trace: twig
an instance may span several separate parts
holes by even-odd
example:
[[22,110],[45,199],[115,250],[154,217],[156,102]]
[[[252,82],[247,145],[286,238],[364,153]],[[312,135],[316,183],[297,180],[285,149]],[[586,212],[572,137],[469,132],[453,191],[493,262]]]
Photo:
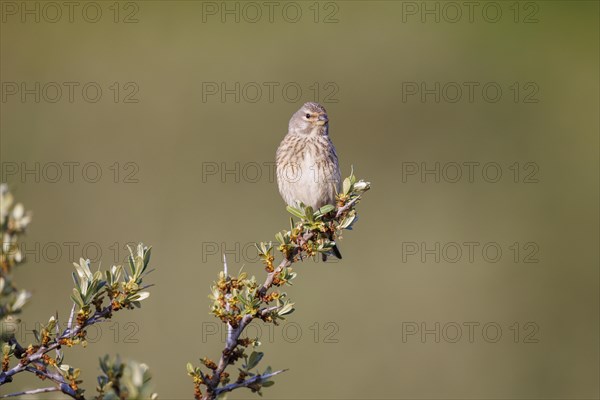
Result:
[[[47,371],[48,370],[43,370],[39,369],[29,366],[28,366],[24,368],[27,371],[33,373],[37,375],[42,375],[42,376],[51,380],[58,384],[66,383],[62,377],[63,376],[58,376]],[[37,362],[34,364],[38,364]]]
[[288,370],[286,369],[270,373],[261,375],[257,375],[253,377],[242,382],[229,384],[221,388],[215,389],[215,395],[217,396],[225,392],[229,392],[241,387],[249,387],[254,384],[260,383],[270,378]]
[[[294,259],[296,255],[301,253],[301,245],[294,250],[294,251],[288,258],[284,258],[278,266],[271,272],[267,276],[265,281],[261,287],[258,292],[259,297],[263,297],[271,286],[276,275],[280,273],[283,269],[288,267],[292,264]],[[315,235],[311,232],[309,232],[300,237],[299,240],[300,244],[308,242]]]
[[[267,305],[252,314],[246,314],[239,320],[235,320],[234,329],[228,319],[228,331],[226,343],[216,367],[212,366],[213,374],[206,377],[200,370],[201,383],[206,386],[207,390],[202,397],[202,400],[214,400],[221,394],[242,387],[247,387],[255,391],[259,390],[263,381],[268,378],[284,372],[283,370],[263,375],[256,375],[251,378],[219,387],[222,381],[223,375],[227,367],[233,364],[240,356],[240,352],[235,349],[240,345],[239,338],[243,331],[255,318],[266,319],[281,306],[270,307]],[[285,250],[283,250],[284,258],[277,267],[273,268],[270,252],[264,254],[269,271],[263,284],[259,286],[255,293],[256,298],[267,303],[271,300],[271,297],[267,297],[267,293],[276,281],[280,285],[278,278],[282,271],[294,263],[303,260],[305,251],[307,257],[317,251],[313,241],[316,235],[318,241],[322,235],[313,228],[307,230],[305,226],[301,226],[303,233],[293,233],[293,246],[284,243]],[[344,219],[348,210],[352,210],[361,196],[353,191],[347,195],[352,199],[331,214],[334,220]],[[225,297],[224,309],[230,315],[230,298],[229,289],[222,292]],[[229,281],[227,262],[224,255],[223,260],[226,285]],[[368,189],[368,182],[359,190],[364,191]],[[291,231],[285,234],[291,238],[294,227],[292,226]],[[196,394],[199,394],[199,386],[196,381]]]
[[340,208],[338,210],[336,214],[336,218],[338,218],[348,209],[355,203],[359,200],[361,196],[357,196],[346,204]]
[[60,341],[67,338],[73,338],[80,332],[87,327],[95,323],[109,315],[112,311],[112,306],[109,305],[100,311],[96,311],[91,318],[87,319],[83,325],[77,325],[72,331],[68,328],[64,331],[62,335],[54,340],[49,346],[41,347],[34,353],[22,359],[17,365],[5,372],[0,372],[0,386],[12,381],[12,376],[25,370],[28,364],[35,362],[41,359],[43,355],[61,346]]
[[[208,390],[203,399],[208,400],[216,398],[217,391],[223,389],[218,387],[222,375],[226,368],[230,365],[233,352],[238,344],[238,340],[243,331],[247,326],[255,317],[251,315],[245,315],[235,329],[228,330],[226,345],[222,352],[217,368],[210,380],[206,383]],[[273,271],[269,272],[263,284],[259,289],[257,293],[258,297],[264,297],[269,289],[272,287],[275,276],[293,263],[295,256],[301,252],[301,246],[298,246],[288,258],[284,258],[278,266]],[[298,238],[299,242],[306,242],[314,236],[313,232],[309,232]],[[262,316],[279,307],[270,307],[260,310],[258,314]]]
[[[57,390],[75,399],[80,400],[85,400],[85,397],[76,393],[65,380],[63,376],[59,374],[53,373],[46,370],[40,370],[30,366],[25,367],[25,371],[31,372],[37,375],[41,375],[46,378],[51,380],[57,384]],[[40,363],[39,361],[35,364]]]
[[[214,399],[219,391],[224,388],[218,388],[223,372],[230,364],[232,353],[238,344],[238,340],[244,330],[254,317],[251,315],[245,315],[234,330],[230,325],[229,327],[225,349],[223,350],[217,367],[211,379],[206,383],[209,390],[202,399]],[[265,281],[258,292],[259,296],[264,296],[273,283],[274,277],[286,267],[292,264],[292,260],[284,259],[273,271],[268,274]],[[259,311],[259,315],[264,315],[280,307],[269,307]],[[280,373],[285,370],[276,372]],[[313,237],[310,233],[309,237]],[[292,254],[292,259],[295,254]],[[236,384],[231,384],[231,386]]]
[[70,315],[67,326],[67,330],[65,331],[69,331],[72,329],[72,325],[75,311],[76,307],[75,303],[74,302],[71,310]]
[[[224,274],[226,281],[228,277],[228,268],[227,261],[225,253],[223,253]],[[227,335],[229,341],[229,337],[232,335],[233,329],[233,328],[229,322],[228,321],[227,325],[228,332]],[[229,299],[226,299],[226,310],[228,311],[230,310],[229,303]]]
[[[56,321],[55,330],[56,336],[58,337],[60,333],[59,323],[58,316],[58,312],[56,312],[56,316],[55,317]],[[56,358],[59,359],[61,358],[61,354],[60,347],[57,347],[56,350]]]
[[0,398],[7,398],[25,395],[37,394],[42,393],[61,391],[59,387],[45,387],[47,388],[42,388],[17,392],[0,396]]
[[283,268],[287,267],[293,263],[289,259],[284,259],[273,271],[268,274],[265,281],[261,287],[258,292],[259,297],[264,297],[264,296],[273,283],[274,277],[283,270]]

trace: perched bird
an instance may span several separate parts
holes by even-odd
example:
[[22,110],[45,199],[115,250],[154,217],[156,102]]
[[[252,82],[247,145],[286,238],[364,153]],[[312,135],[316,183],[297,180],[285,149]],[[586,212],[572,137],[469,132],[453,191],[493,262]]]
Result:
[[[276,157],[276,171],[279,190],[284,201],[290,206],[297,207],[299,202],[311,207],[316,210],[327,204],[335,205],[336,195],[340,188],[340,172],[335,148],[329,137],[329,121],[325,108],[318,103],[308,102],[293,114],[289,122],[288,131],[277,150]],[[337,258],[342,259],[339,249],[335,246],[332,251]],[[326,260],[325,253],[322,260]]]

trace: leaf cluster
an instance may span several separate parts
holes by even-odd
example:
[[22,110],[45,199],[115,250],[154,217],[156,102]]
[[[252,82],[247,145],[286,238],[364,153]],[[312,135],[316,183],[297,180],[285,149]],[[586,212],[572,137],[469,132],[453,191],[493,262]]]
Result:
[[148,273],[147,268],[150,260],[151,248],[138,244],[135,254],[129,247],[130,254],[128,258],[128,269],[120,265],[113,266],[103,274],[99,269],[92,274],[89,260],[80,259],[79,263],[73,263],[76,271],[72,275],[75,286],[71,298],[78,307],[80,315],[89,314],[92,304],[97,308],[101,310],[105,294],[108,299],[114,311],[124,308],[131,309],[135,307],[140,307],[140,302],[149,297],[150,293],[143,290],[150,286],[143,286],[143,277]]
[[363,193],[370,189],[370,183],[362,180],[358,181],[353,173],[343,181],[342,190],[336,197],[336,205],[325,205],[316,211],[300,202],[297,207],[287,206],[287,212],[298,218],[298,222],[290,221],[290,230],[279,232],[275,237],[279,244],[278,250],[282,253],[285,258],[297,261],[307,257],[313,257],[319,254],[330,255],[337,239],[341,237],[343,230],[351,230],[358,219],[356,207]]
[[[28,371],[43,380],[50,380],[54,385],[41,391],[59,391],[75,399],[84,399],[84,391],[80,386],[80,370],[65,363],[62,348],[79,344],[86,347],[86,330],[89,326],[110,319],[115,311],[140,307],[142,301],[149,297],[148,286],[142,283],[148,272],[151,249],[140,244],[134,250],[130,249],[126,267],[116,265],[103,272],[99,270],[92,272],[89,260],[80,259],[78,263],[74,263],[75,271],[72,275],[74,284],[71,296],[73,307],[66,328],[60,329],[58,314],[51,316],[47,323],[33,331],[35,341],[23,347],[14,336],[15,329],[9,329],[17,322],[9,319],[20,310],[29,296],[28,292],[17,290],[11,280],[13,267],[23,262],[17,240],[24,232],[31,219],[30,213],[25,212],[22,205],[13,203],[13,199],[5,185],[0,185],[1,202],[0,213],[3,245],[0,255],[0,318],[3,330],[0,339],[2,358],[0,374],[0,386],[12,381],[15,374]],[[149,388],[150,376],[146,365],[133,361],[123,362],[119,359],[106,356],[99,361],[103,375],[99,376],[96,399],[127,399],[156,398]],[[21,394],[36,393],[36,389]]]
[[31,212],[25,211],[24,206],[20,203],[16,203],[6,184],[0,184],[0,237],[2,241],[2,245],[0,249],[0,323],[10,322],[9,317],[20,313],[23,307],[32,296],[28,291],[17,288],[13,282],[12,275],[15,267],[24,262],[24,257],[20,249],[19,240],[25,233],[28,226],[31,221]]
[[119,356],[113,357],[106,355],[99,360],[102,375],[97,378],[98,384],[96,388],[98,395],[95,399],[110,400],[122,400],[129,399],[133,400],[152,399],[156,399],[157,395],[152,390],[150,383],[151,376],[147,365],[131,360],[126,362],[121,360]]
[[[325,205],[316,211],[300,203],[297,207],[287,207],[287,211],[293,216],[290,220],[290,228],[274,235],[278,247],[274,247],[273,242],[257,244],[258,254],[268,276],[263,284],[259,284],[254,276],[249,277],[244,271],[235,276],[231,276],[225,271],[219,273],[219,278],[212,286],[209,298],[212,300],[210,312],[228,326],[228,338],[226,347],[218,363],[205,358],[200,363],[209,370],[203,371],[202,366],[187,365],[187,370],[194,383],[194,394],[197,399],[214,399],[221,393],[244,386],[261,395],[261,388],[271,386],[274,382],[269,378],[283,371],[272,372],[270,367],[261,373],[254,370],[263,357],[263,352],[252,351],[249,355],[246,348],[250,345],[254,347],[259,346],[258,340],[239,339],[241,332],[252,320],[256,319],[275,324],[294,311],[294,304],[288,298],[287,293],[278,291],[279,287],[290,286],[297,274],[290,265],[294,263],[319,254],[330,254],[343,230],[352,228],[358,218],[356,207],[363,193],[370,189],[370,183],[358,179],[352,174],[344,180],[341,192],[336,195],[336,205]],[[230,365],[234,365],[240,359],[245,360],[239,369],[238,377],[233,384],[225,369]],[[282,262],[275,267],[275,249],[282,255]],[[204,384],[206,392],[201,391]]]

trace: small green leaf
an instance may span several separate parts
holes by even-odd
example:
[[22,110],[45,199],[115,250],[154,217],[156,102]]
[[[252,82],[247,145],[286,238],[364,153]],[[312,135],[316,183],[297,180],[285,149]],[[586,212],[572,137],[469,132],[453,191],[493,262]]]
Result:
[[128,247],[130,254],[128,257],[128,264],[130,269],[131,275],[135,277],[136,270],[135,265],[135,259],[133,254],[133,250],[128,245]]
[[285,244],[285,241],[283,236],[281,232],[278,232],[275,236],[276,239],[279,243],[284,244]]
[[293,305],[294,307],[294,303],[285,303],[282,308],[278,311],[278,315],[281,316],[289,314],[291,314],[294,310]]
[[83,299],[82,299],[78,290],[74,288],[73,291],[73,295],[72,293],[71,298],[81,309],[82,307],[83,309],[84,305]]
[[304,212],[303,214],[302,211],[290,206],[287,206],[286,209],[288,212],[297,217],[302,219],[306,219],[305,218]]
[[351,186],[352,185],[350,180],[349,178],[345,178],[343,184],[343,192],[344,194],[348,194],[350,192]]
[[334,210],[336,208],[332,205],[328,204],[323,206],[319,209],[319,213],[322,215],[326,214]]
[[188,374],[193,374],[194,372],[194,368],[193,366],[189,361],[186,366],[186,367]]
[[151,255],[152,248],[150,246],[146,251],[144,255],[143,262],[143,269],[145,270],[147,267],[149,263]]
[[138,292],[130,298],[133,301],[140,301],[144,300],[150,296],[150,292],[146,291],[141,291],[143,292]]
[[311,206],[307,206],[305,209],[305,215],[307,220],[308,218],[308,221],[313,222],[314,220],[314,212]]
[[264,353],[262,352],[257,352],[253,351],[250,356],[248,360],[247,367],[246,369],[248,370],[252,369],[257,366],[259,362],[260,362],[264,355]]

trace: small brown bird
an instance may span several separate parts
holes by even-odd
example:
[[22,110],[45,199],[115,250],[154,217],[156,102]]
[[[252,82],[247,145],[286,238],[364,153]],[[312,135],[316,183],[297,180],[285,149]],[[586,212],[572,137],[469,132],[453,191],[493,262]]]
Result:
[[[297,207],[299,202],[311,207],[316,210],[327,204],[335,205],[336,195],[340,188],[340,172],[335,148],[329,137],[329,121],[325,108],[318,103],[308,102],[293,114],[289,122],[288,131],[277,150],[276,157],[276,169],[279,191],[285,202],[290,206]],[[337,258],[342,259],[339,249],[335,246],[332,251]],[[325,254],[322,260],[326,260]]]

